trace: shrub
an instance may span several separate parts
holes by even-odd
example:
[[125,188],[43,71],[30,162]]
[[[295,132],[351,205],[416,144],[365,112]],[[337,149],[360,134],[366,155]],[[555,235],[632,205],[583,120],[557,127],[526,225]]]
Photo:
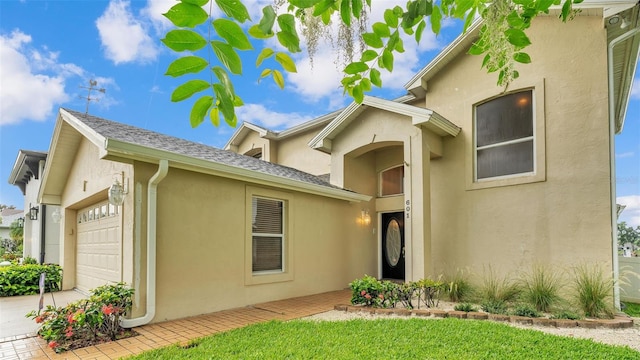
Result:
[[605,276],[605,273],[601,266],[589,266],[583,264],[574,267],[574,289],[577,304],[587,317],[604,318],[613,318],[614,313],[612,297],[614,283],[612,278]]
[[521,279],[521,283],[522,295],[524,299],[534,306],[537,311],[546,312],[550,311],[551,306],[559,299],[559,291],[561,284],[559,276],[548,268],[541,265],[532,266],[531,272],[522,276]]
[[15,265],[4,268],[0,271],[0,297],[27,295],[39,293],[39,279],[42,272],[46,273],[45,282],[45,292],[59,291],[61,286],[62,274],[62,270],[60,266],[55,264],[39,265],[27,264],[29,265]]
[[536,318],[541,316],[540,315],[536,310],[536,309],[531,306],[527,304],[520,304],[515,307],[515,308],[512,313],[513,315],[520,316]]
[[426,307],[437,307],[439,302],[439,296],[441,291],[445,288],[445,284],[441,281],[434,280],[428,278],[415,281],[416,293],[418,300],[418,309],[420,306],[420,302],[423,301]]
[[474,312],[478,310],[478,308],[473,305],[469,303],[459,303],[454,306],[454,310],[459,311],[470,312]]
[[561,310],[551,316],[552,319],[560,319],[577,320],[582,319],[582,316],[572,311],[568,310]]
[[28,256],[24,258],[22,264],[25,265],[29,265],[38,264],[38,262],[35,258]]
[[389,281],[380,281],[371,276],[365,275],[363,278],[355,280],[349,284],[352,291],[351,303],[355,305],[358,304],[362,304],[367,306],[380,307],[386,308],[395,306],[398,301],[399,290],[398,285]]
[[446,294],[451,302],[459,302],[463,300],[468,298],[473,291],[473,289],[465,274],[464,270],[458,269],[453,276],[445,281],[445,286],[444,290]]
[[501,300],[485,300],[481,305],[482,310],[488,313],[497,314],[507,314],[507,306],[505,302]]
[[66,306],[57,308],[49,305],[43,313],[33,311],[26,315],[42,325],[38,333],[49,345],[54,351],[58,353],[91,345],[111,340],[112,341],[127,335],[124,329],[120,327],[120,318],[128,313],[132,306],[132,298],[134,290],[129,288],[123,283],[98,287],[91,291],[90,298],[77,301]]

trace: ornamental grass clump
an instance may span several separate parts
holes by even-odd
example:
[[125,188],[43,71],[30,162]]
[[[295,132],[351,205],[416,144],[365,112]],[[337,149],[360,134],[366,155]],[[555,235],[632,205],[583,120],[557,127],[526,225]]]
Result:
[[531,272],[522,275],[520,281],[520,286],[522,290],[522,298],[533,306],[540,312],[549,312],[554,304],[560,299],[559,292],[561,285],[561,279],[559,275],[549,268],[542,265],[536,265],[532,267]]
[[581,264],[573,268],[574,278],[574,286],[575,296],[577,304],[584,313],[586,317],[601,318],[613,318],[614,313],[612,295],[613,294],[614,282],[610,276],[606,276],[602,266]]
[[506,303],[514,301],[517,299],[521,291],[518,285],[506,277],[499,277],[490,266],[484,269],[482,281],[477,293],[483,302],[501,302]]
[[134,335],[133,331],[127,331],[120,326],[120,319],[131,310],[132,304],[133,289],[126,287],[124,283],[100,286],[92,291],[89,299],[83,299],[69,304],[65,307],[56,307],[49,305],[44,312],[33,311],[25,316],[33,319],[42,326],[38,331],[38,335],[48,342],[48,346],[57,353],[115,340]]
[[445,285],[444,290],[446,294],[451,302],[459,302],[468,299],[473,293],[473,289],[464,270],[460,269],[457,269],[454,275],[450,277],[445,277],[446,280],[444,281]]

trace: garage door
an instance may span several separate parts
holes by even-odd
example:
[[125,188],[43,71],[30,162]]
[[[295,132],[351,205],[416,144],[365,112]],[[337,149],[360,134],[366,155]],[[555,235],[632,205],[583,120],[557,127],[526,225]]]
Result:
[[104,201],[78,211],[78,225],[76,255],[76,287],[80,290],[86,292],[97,287],[108,283],[121,281],[121,219],[120,208]]

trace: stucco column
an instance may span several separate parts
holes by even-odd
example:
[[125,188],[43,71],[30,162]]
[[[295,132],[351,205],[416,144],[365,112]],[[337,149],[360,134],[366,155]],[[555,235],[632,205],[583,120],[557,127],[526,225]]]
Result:
[[406,161],[405,168],[405,238],[406,256],[411,258],[406,258],[408,268],[407,281],[413,281],[424,278],[432,274],[431,243],[431,208],[430,185],[430,149],[426,139],[426,130],[418,127],[416,132],[407,139],[404,144],[405,157]]
[[60,264],[63,270],[62,290],[66,290],[73,289],[75,285],[75,279],[76,269],[75,265],[76,243],[76,211],[67,209],[63,206],[60,207],[64,210],[63,222],[64,226],[60,226]]

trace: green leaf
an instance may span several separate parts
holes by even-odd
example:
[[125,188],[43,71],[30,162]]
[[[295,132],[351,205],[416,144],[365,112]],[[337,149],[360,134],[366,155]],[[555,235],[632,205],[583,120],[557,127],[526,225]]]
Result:
[[357,75],[346,77],[345,77],[341,80],[341,84],[345,87],[347,87],[352,84],[361,79],[362,79],[362,76],[359,74],[355,74]]
[[351,75],[363,72],[369,69],[369,67],[366,63],[362,62],[353,62],[346,66],[344,70],[345,73]]
[[396,28],[398,25],[398,18],[395,14],[393,10],[389,9],[388,9],[384,11],[384,18],[385,22],[389,27]]
[[363,40],[366,45],[371,47],[374,48],[382,48],[384,45],[381,38],[376,34],[374,33],[366,33],[362,35]]
[[263,14],[262,18],[257,26],[261,30],[263,34],[268,35],[272,35],[273,33],[272,29],[275,22],[276,16],[275,10],[270,6],[265,6],[262,10]]
[[253,37],[257,39],[267,39],[271,37],[273,37],[274,33],[266,34],[262,31],[258,25],[254,25],[249,28],[248,33]]
[[525,23],[518,13],[518,12],[514,10],[507,16],[506,20],[510,27],[514,28],[523,29]]
[[256,67],[259,67],[265,59],[266,59],[274,55],[275,52],[270,48],[264,48],[260,53],[257,58],[256,61]]
[[270,75],[272,72],[272,70],[270,69],[264,69],[261,73],[261,74],[258,80],[259,81],[263,78]]
[[230,95],[226,90],[221,84],[215,84],[213,85],[217,100],[217,106],[220,111],[227,122],[227,119],[233,119],[235,116],[235,108],[233,102],[233,95]]
[[531,44],[531,42],[523,30],[512,28],[505,31],[505,35],[507,36],[507,40],[513,45],[520,48],[525,47]]
[[352,13],[355,18],[360,18],[363,8],[363,4],[362,0],[352,0]]
[[218,79],[220,83],[221,84],[226,88],[228,93],[230,96],[234,94],[235,93],[234,89],[233,84],[230,79],[227,72],[222,68],[218,66],[216,66],[212,68],[213,72]]
[[361,61],[366,62],[370,61],[374,59],[378,56],[377,52],[373,50],[368,50],[364,51],[361,57]]
[[352,88],[351,94],[354,99],[354,101],[358,103],[362,103],[363,99],[364,99],[364,95],[362,87],[359,85],[357,85]]
[[171,96],[171,102],[177,102],[182,101],[190,97],[196,93],[205,90],[211,86],[208,81],[200,80],[191,80],[177,87],[173,92]]
[[372,87],[371,85],[372,85],[371,81],[367,78],[363,78],[360,84],[364,92],[366,92],[371,91]]
[[442,15],[438,6],[434,6],[430,18],[431,26],[433,33],[437,35],[438,34],[440,33],[441,25]]
[[567,20],[568,19],[571,12],[572,6],[571,0],[565,0],[565,2],[562,7],[561,14],[561,16],[560,16],[563,22]]
[[289,0],[288,2],[292,5],[302,9],[309,8],[314,6],[322,0]]
[[280,44],[287,48],[292,53],[300,52],[301,50],[299,46],[299,39],[296,34],[281,31],[277,33],[277,37]]
[[384,23],[378,22],[377,22],[373,24],[372,28],[373,32],[377,34],[378,36],[382,38],[389,37],[390,35],[390,31],[389,26]]
[[282,31],[295,33],[296,32],[295,25],[295,18],[293,15],[289,14],[282,14],[277,17],[277,21]]
[[238,96],[236,96],[238,95],[234,96],[233,101],[234,106],[237,107],[243,106],[244,104],[243,100]]
[[351,25],[351,4],[350,0],[342,0],[340,4],[340,13],[342,21],[342,22],[348,26]]
[[283,69],[291,73],[296,73],[297,69],[295,63],[290,56],[286,53],[282,52],[278,52],[275,57],[275,60],[282,65]]
[[370,79],[372,84],[378,87],[381,87],[382,85],[381,74],[379,70],[375,69],[371,69],[370,74]]
[[529,55],[527,53],[519,52],[513,55],[514,60],[518,62],[526,64],[531,63],[531,59]]
[[174,77],[180,76],[189,73],[197,73],[199,72],[208,66],[208,62],[202,58],[197,56],[186,56],[177,59],[172,62],[165,73],[167,75]]
[[251,20],[250,16],[244,4],[239,0],[215,0],[216,3],[221,10],[228,16],[237,20],[238,22],[243,23],[247,20]]
[[213,26],[215,30],[219,36],[226,40],[229,45],[240,50],[249,50],[253,48],[248,38],[240,26],[234,21],[225,18],[221,18],[213,21]]
[[424,29],[426,28],[426,23],[423,19],[418,25],[416,30],[415,33],[415,38],[417,43],[420,43]]
[[217,127],[220,125],[220,118],[219,109],[215,107],[213,108],[212,108],[209,115],[210,115],[210,119],[213,125]]
[[210,109],[213,104],[213,96],[203,96],[196,101],[193,106],[190,115],[190,123],[193,128],[197,127],[203,122],[208,110]]
[[468,51],[468,54],[475,55],[479,55],[485,52],[485,50],[484,46],[483,46],[478,43],[473,43],[473,44]]
[[398,37],[398,40],[395,42],[394,47],[395,48],[389,50],[394,50],[399,53],[404,53],[405,49],[404,51],[403,41],[402,38]]
[[383,52],[382,56],[384,67],[385,68],[390,72],[394,71],[393,70],[394,57],[392,52],[390,50],[386,49]]
[[234,116],[233,117],[229,119],[230,118],[225,117],[225,122],[231,127],[235,128],[237,125],[237,117],[234,112]]
[[173,23],[176,27],[188,27],[192,28],[205,22],[208,18],[208,14],[199,6],[190,3],[180,2],[170,8],[168,12],[163,15]]
[[473,7],[474,3],[475,0],[457,0],[456,3],[456,7],[453,15],[454,17],[462,19],[469,10]]
[[475,18],[476,11],[474,10],[470,10],[472,11],[469,11],[465,19],[464,25],[463,28],[463,33],[465,33],[472,23]]
[[234,74],[242,74],[242,63],[240,58],[236,51],[228,44],[218,41],[212,41],[211,44],[212,47],[216,56],[222,64]]
[[274,81],[281,89],[285,89],[284,88],[285,85],[284,78],[281,72],[277,70],[273,70],[272,73]]
[[201,7],[208,3],[210,1],[208,0],[179,0],[186,3],[188,3],[193,4]]
[[323,0],[316,4],[314,8],[313,15],[315,17],[325,14],[330,8],[332,8],[335,3],[335,0]]
[[164,44],[172,50],[178,52],[187,50],[192,51],[196,51],[201,49],[206,46],[207,42],[202,36],[195,32],[191,30],[182,30],[178,29],[176,30],[172,30],[167,33],[164,39],[161,40]]

